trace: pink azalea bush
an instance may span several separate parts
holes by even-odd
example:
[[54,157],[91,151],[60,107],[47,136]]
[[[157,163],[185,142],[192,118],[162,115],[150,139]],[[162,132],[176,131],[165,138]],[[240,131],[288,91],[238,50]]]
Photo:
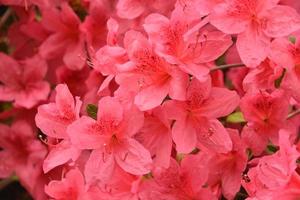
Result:
[[295,0],[94,0],[0,0],[2,12],[0,22],[0,189],[4,190],[9,183],[17,180],[35,200],[216,200],[220,199],[275,200],[295,200],[300,198],[300,142],[299,138],[300,110],[300,2]]

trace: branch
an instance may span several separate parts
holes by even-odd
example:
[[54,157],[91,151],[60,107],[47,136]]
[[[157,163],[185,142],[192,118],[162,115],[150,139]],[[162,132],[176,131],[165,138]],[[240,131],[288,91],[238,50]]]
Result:
[[232,68],[241,67],[246,66],[242,63],[236,63],[232,64],[221,65],[211,68],[210,71],[211,72],[218,70],[220,70]]
[[290,113],[287,118],[287,120],[292,118],[298,115],[299,113],[300,115],[300,109],[299,109],[295,111]]
[[0,20],[0,30],[2,28],[12,13],[12,10],[9,8],[8,8],[3,15]]

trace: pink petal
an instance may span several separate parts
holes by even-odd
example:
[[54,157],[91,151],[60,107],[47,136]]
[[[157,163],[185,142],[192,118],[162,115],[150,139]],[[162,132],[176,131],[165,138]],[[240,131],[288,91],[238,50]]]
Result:
[[126,110],[124,113],[124,120],[122,121],[124,129],[123,131],[129,136],[134,136],[142,127],[144,123],[144,113],[137,108],[137,107],[133,105],[131,108],[127,109]]
[[192,79],[188,88],[187,93],[187,100],[193,101],[194,100],[198,101],[196,102],[194,102],[200,104],[211,95],[212,84],[210,76],[206,79],[207,80],[201,82],[196,79]]
[[90,156],[85,165],[85,172],[84,172],[86,179],[87,183],[92,183],[95,181],[108,182],[112,177],[115,167],[115,162],[113,154],[107,154],[100,149],[98,150],[93,150],[90,155]]
[[194,76],[200,81],[204,81],[208,78],[209,70],[205,65],[199,64],[188,63],[186,64],[180,64],[179,66],[184,72],[189,73],[189,74]]
[[188,75],[183,72],[179,70],[173,70],[171,73],[172,77],[170,81],[170,88],[169,95],[172,99],[179,100],[185,100],[186,98],[186,90],[188,85],[189,79]]
[[266,23],[266,27],[264,31],[267,36],[272,37],[281,37],[286,36],[292,33],[300,28],[300,17],[296,10],[295,9],[288,6],[284,6],[278,5],[272,9],[267,12],[268,18]]
[[76,147],[80,149],[96,149],[102,147],[105,142],[101,131],[97,130],[97,126],[96,121],[89,117],[85,116],[84,116],[74,122],[70,125],[69,126],[68,125],[67,132],[71,140],[71,143]]
[[229,114],[235,110],[238,106],[239,104],[239,100],[240,100],[238,95],[235,91],[231,91],[225,88],[221,88],[213,87],[211,90],[210,96],[209,96],[197,111],[198,112],[209,118],[217,118],[225,116]]
[[233,43],[230,35],[225,34],[219,31],[214,31],[204,32],[199,39],[198,33],[199,35],[199,30],[197,30],[197,35],[195,35],[193,39],[189,38],[189,43],[194,44],[194,48],[190,54],[194,54],[193,62],[196,63],[204,63],[211,62],[215,60],[225,53],[228,49]]
[[245,126],[241,134],[241,136],[247,147],[251,149],[252,153],[255,155],[259,155],[264,151],[266,147],[268,142],[268,138],[265,135],[257,133],[252,127]]
[[122,150],[120,149],[119,151],[115,152],[115,159],[119,166],[127,172],[137,175],[141,175],[149,173],[151,169],[152,161],[151,156],[148,150],[143,147],[140,143],[133,139],[128,138],[125,145]]
[[236,45],[241,59],[246,66],[251,67],[255,67],[259,65],[267,56],[269,52],[270,43],[270,39],[254,27],[248,27],[246,31],[238,36]]
[[[14,85],[18,84],[16,82],[17,77],[16,75],[21,72],[20,66],[19,66],[18,62],[14,60],[14,59],[3,53],[0,53],[0,61],[1,59],[0,66],[0,81],[5,84],[10,85],[10,84]],[[10,68],[9,69],[9,70],[6,69]]]
[[282,67],[284,67],[293,68],[295,64],[294,57],[291,50],[295,48],[287,38],[277,38],[273,40],[271,44],[270,59]]
[[79,199],[80,194],[83,193],[84,189],[84,178],[80,171],[78,169],[75,169],[71,170],[67,173],[65,178],[60,181],[52,181],[47,185],[45,187],[45,192],[50,196],[56,199],[65,199],[67,194],[68,195],[72,195],[72,198],[76,199],[78,198]]
[[22,91],[17,94],[15,98],[15,105],[21,106],[26,108],[29,109],[35,106],[38,102],[42,100],[46,100],[50,91],[50,86],[48,82],[44,81],[41,81],[34,84],[32,84],[32,88],[30,88],[31,90]]
[[42,105],[38,107],[38,112],[35,118],[36,125],[40,128],[43,133],[51,137],[56,138],[62,139],[63,138],[68,138],[68,136],[66,132],[67,126],[72,122],[68,120],[67,121],[62,119],[58,110],[57,109],[56,105],[53,103],[49,103],[51,104]]
[[66,49],[66,51],[63,57],[63,60],[67,67],[72,70],[78,70],[82,69],[85,65],[86,62],[85,57],[86,57],[84,44],[83,41],[79,40],[78,41],[74,41],[71,43],[69,43]]
[[220,153],[226,153],[232,150],[233,146],[231,139],[228,132],[226,130],[222,124],[222,123],[217,120],[213,119],[202,123],[197,123],[197,135],[200,147],[202,145],[209,150]]
[[42,57],[48,59],[52,59],[61,56],[67,44],[67,41],[64,35],[60,33],[56,33],[56,34],[51,35],[43,42],[39,48],[39,52]]
[[149,15],[145,18],[143,26],[148,35],[151,40],[156,41],[156,42],[161,41],[162,37],[161,36],[161,32],[157,30],[163,30],[166,28],[168,28],[169,24],[170,23],[168,18],[160,14],[154,13]]
[[[11,156],[10,153],[5,151],[0,151],[0,178],[8,178],[14,171],[15,170],[14,167],[15,164],[11,158],[12,154]],[[0,142],[0,145],[2,148],[1,144]]]
[[186,110],[186,104],[183,102],[174,100],[170,100],[165,102],[164,102],[163,106],[163,110],[164,110],[166,114],[168,119],[177,120],[183,120],[185,119],[187,115]]
[[[169,129],[169,124],[165,124],[161,121],[155,116],[149,116],[147,117],[146,117],[144,125],[140,132],[136,135],[137,140],[143,144],[150,152],[152,156],[155,156],[154,161],[154,162],[156,166],[168,168],[169,166],[172,147],[172,141],[171,132]],[[159,109],[155,109],[158,110],[160,115],[165,115]],[[157,116],[160,117],[162,116]]]
[[197,141],[196,132],[196,131],[191,121],[187,118],[185,119],[176,121],[172,129],[172,136],[174,141],[176,145],[176,149],[178,153],[189,153],[193,151],[196,146]]
[[56,86],[56,95],[55,99],[56,105],[61,115],[66,116],[64,115],[68,116],[68,114],[73,114],[75,118],[74,112],[75,110],[75,104],[73,96],[70,91],[67,85],[65,84],[60,84]]
[[47,65],[46,61],[39,56],[33,56],[35,57],[28,58],[24,61],[21,63],[26,66],[24,66],[23,76],[26,81],[31,82],[35,82],[39,81],[45,77],[47,70]]
[[128,55],[131,59],[133,61],[135,61],[135,57],[136,59],[135,53],[139,51],[144,48],[145,49],[149,49],[149,44],[147,39],[141,32],[133,30],[128,30],[130,31],[127,31],[124,37],[124,45],[127,51]]
[[63,141],[57,145],[53,148],[52,148],[47,156],[44,161],[43,166],[43,171],[46,173],[58,166],[66,163],[71,160],[73,160],[75,161],[78,156],[79,156],[81,151],[71,146],[72,145],[68,142]]
[[229,3],[225,3],[225,2],[216,6],[210,17],[210,21],[212,25],[216,27],[223,32],[227,34],[235,34],[243,32],[246,28],[249,23],[250,25],[250,20],[243,16],[243,15],[238,16],[230,14],[232,8],[230,7]]
[[119,17],[129,19],[133,19],[137,17],[143,13],[145,9],[145,7],[141,1],[137,0],[119,0],[117,6],[117,13]]
[[164,99],[167,95],[169,91],[169,84],[165,84],[161,85],[152,85],[141,90],[136,96],[134,100],[135,105],[142,111],[149,110],[158,106],[162,103]]
[[[235,199],[233,198],[237,195],[236,194],[240,189],[242,180],[241,175],[242,172],[236,171],[234,169],[230,171],[225,172],[222,179],[222,192],[224,196],[228,199]],[[238,160],[237,162],[239,162]]]
[[119,101],[115,98],[107,96],[108,97],[104,97],[98,101],[98,108],[97,119],[99,120],[104,119],[112,120],[117,123],[119,123],[122,121],[123,117],[123,108]]

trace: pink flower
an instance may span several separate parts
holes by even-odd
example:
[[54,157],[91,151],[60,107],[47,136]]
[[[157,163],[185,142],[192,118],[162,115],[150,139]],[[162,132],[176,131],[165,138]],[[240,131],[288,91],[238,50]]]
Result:
[[163,0],[146,0],[142,1],[138,0],[119,0],[116,6],[118,16],[122,18],[131,19],[137,18],[138,17],[148,10],[153,9],[155,9],[159,11],[169,11],[174,3],[174,0],[165,1]]
[[190,153],[198,144],[202,148],[207,149],[221,153],[225,153],[232,150],[232,143],[227,132],[223,126],[216,118],[228,115],[230,113],[239,105],[239,98],[236,92],[223,88],[211,87],[210,79],[207,81],[202,83],[195,79],[192,79],[187,90],[186,101],[181,101],[173,100],[165,102],[164,106],[170,119],[175,119],[176,121],[172,129],[173,139],[176,145],[176,150],[181,153]]
[[23,107],[29,109],[33,107],[43,100],[47,99],[50,88],[48,83],[42,79],[46,76],[47,64],[39,56],[35,56],[21,61],[17,61],[10,57],[2,53],[0,55],[1,64],[0,62],[0,80],[3,84],[0,87],[0,100],[5,101],[14,101],[14,105],[19,107]]
[[44,40],[48,37],[48,33],[40,23],[36,21],[35,16],[36,18],[36,14],[34,9],[27,10],[23,9],[15,9],[15,13],[19,19],[17,23],[13,23],[9,28],[7,35],[10,45],[15,49],[11,52],[11,56],[18,60],[22,60],[35,55],[37,51],[36,50]]
[[141,195],[142,199],[148,199],[171,200],[187,200],[192,199],[203,200],[207,199],[216,200],[217,198],[213,193],[210,187],[206,186],[207,176],[207,168],[205,168],[205,157],[198,155],[188,155],[182,160],[180,165],[173,159],[171,159],[170,166],[168,169],[158,168],[153,171],[153,180],[149,180],[145,183],[144,190],[142,190]]
[[84,57],[86,56],[85,52],[84,39],[84,35],[80,31],[80,20],[66,2],[61,4],[60,10],[54,7],[49,9],[49,8],[42,10],[42,14],[43,16],[42,20],[42,24],[51,34],[42,44],[39,49],[40,54],[45,58],[48,59],[60,58],[62,56],[63,61],[67,67],[73,70],[78,70],[82,69],[85,65],[85,61]]
[[207,166],[209,170],[209,177],[208,184],[213,185],[221,183],[222,190],[222,194],[228,199],[234,199],[235,195],[240,189],[242,181],[242,172],[246,169],[247,163],[248,158],[246,154],[246,147],[239,135],[238,131],[231,129],[227,129],[231,138],[233,144],[233,148],[230,152],[223,154],[218,153],[210,154],[206,154],[204,153],[203,157],[207,157],[208,161]]
[[275,90],[276,88],[275,81],[280,78],[283,72],[283,68],[282,67],[277,65],[268,59],[264,61],[258,66],[250,71],[249,72],[246,76],[243,81],[243,86],[244,90],[250,92],[248,91],[266,90]]
[[215,7],[214,11],[211,16],[210,22],[220,30],[225,33],[230,34],[238,34],[237,43],[237,48],[243,62],[250,67],[255,67],[261,63],[267,56],[269,52],[271,38],[274,38],[286,36],[300,28],[300,18],[296,11],[292,8],[287,6],[277,5],[279,0],[268,0],[264,1],[252,0],[225,0],[224,3],[221,3]]
[[132,87],[137,93],[135,97],[134,102],[140,110],[144,111],[159,106],[167,95],[174,99],[183,100],[185,99],[185,91],[188,81],[188,75],[179,70],[176,66],[168,63],[154,52],[150,43],[140,32],[130,31],[126,33],[124,41],[125,45],[130,61],[124,64],[119,66],[120,73],[117,75],[116,80],[125,90],[130,90]]
[[[123,200],[130,199],[134,200],[138,199],[140,191],[140,186],[142,183],[142,177],[139,177],[128,173],[121,169],[120,167],[116,166],[113,175],[106,181],[108,182],[100,182],[99,181],[97,185],[92,185],[89,189],[87,195],[91,200],[110,200],[125,199]],[[93,170],[92,172],[88,172],[90,173],[93,174]]]
[[36,124],[41,130],[45,134],[51,138],[60,139],[64,139],[58,143],[54,145],[50,145],[50,149],[49,153],[46,158],[43,166],[44,172],[47,172],[59,165],[61,165],[71,160],[75,161],[80,154],[80,150],[79,150],[71,145],[69,137],[66,131],[68,126],[77,119],[79,118],[79,113],[82,102],[77,97],[74,102],[74,99],[67,86],[67,85],[60,84],[56,88],[56,94],[55,103],[51,103],[39,106],[37,114],[35,118]]
[[7,178],[14,174],[20,179],[20,183],[35,197],[38,199],[45,199],[44,194],[45,193],[41,193],[45,181],[43,181],[42,167],[41,166],[44,158],[46,154],[46,149],[42,144],[37,138],[35,133],[32,128],[27,122],[23,121],[17,121],[10,127],[0,123],[0,178]]
[[290,91],[292,96],[298,101],[300,101],[300,94],[299,90],[300,80],[300,60],[299,41],[297,38],[295,44],[291,43],[288,39],[284,38],[279,38],[274,40],[273,39],[271,46],[270,59],[271,59],[277,64],[282,67],[286,68],[286,73],[282,83],[282,88],[288,90],[286,91]]
[[62,139],[66,139],[69,137],[66,131],[68,126],[77,119],[79,118],[79,114],[82,102],[80,101],[78,97],[75,100],[69,90],[67,85],[63,84],[59,84],[56,88],[56,92],[55,103],[51,103],[39,106],[37,114],[35,120],[37,125],[45,135],[55,138]]
[[148,173],[152,162],[150,154],[141,144],[131,137],[141,128],[143,121],[143,114],[137,111],[133,108],[130,110],[125,110],[117,100],[111,97],[103,97],[98,104],[98,109],[97,120],[84,116],[77,120],[68,127],[68,133],[74,146],[75,146],[81,149],[95,149],[92,152],[86,167],[92,167],[96,171],[100,178],[109,177],[114,168],[115,162],[123,169],[128,172],[133,174],[140,175]]
[[[274,197],[269,199],[276,199],[278,195],[283,197],[292,195],[293,182],[299,182],[295,170],[297,166],[296,161],[300,155],[297,151],[295,146],[290,144],[289,137],[290,133],[282,129],[279,134],[279,144],[280,148],[278,152],[274,153],[273,155],[265,156],[259,159],[256,167],[250,169],[248,173],[249,181],[243,184],[249,195],[255,197],[260,198],[266,196],[272,196]],[[285,199],[291,199],[289,198],[282,198]]]
[[14,123],[11,127],[1,124],[0,133],[1,134],[0,141],[0,146],[2,150],[0,154],[1,154],[1,171],[0,175],[2,178],[7,177],[14,172],[19,173],[27,167],[29,168],[32,167],[43,159],[45,154],[45,150],[42,144],[36,139],[33,131],[31,126],[24,121],[19,121]]
[[168,168],[169,166],[172,147],[172,137],[169,122],[167,116],[162,107],[158,107],[147,113],[145,113],[145,121],[143,127],[135,137],[139,141],[149,150],[153,158],[154,164],[157,167],[163,167]]
[[85,191],[85,187],[84,178],[80,171],[77,169],[73,169],[68,172],[65,177],[60,181],[56,180],[52,180],[49,184],[45,186],[45,191],[49,196],[55,200],[79,200],[84,199]]
[[276,90],[270,94],[271,93],[261,91],[254,93],[248,93],[242,98],[240,106],[244,116],[248,123],[244,128],[242,135],[246,142],[252,149],[255,153],[259,153],[264,149],[267,144],[268,140],[270,140],[276,144],[278,139],[278,130],[284,126],[286,118],[288,114],[289,108],[289,99],[286,95],[284,91]]
[[204,64],[215,60],[223,54],[230,46],[232,44],[231,37],[219,31],[209,30],[202,28],[208,23],[207,19],[201,20],[201,15],[192,12],[181,7],[179,3],[177,7],[173,11],[170,19],[162,15],[155,13],[150,15],[145,19],[144,28],[148,35],[151,41],[155,43],[156,50],[158,54],[163,56],[169,63],[178,65],[181,70],[194,76],[201,81],[205,80],[208,76],[209,70]]

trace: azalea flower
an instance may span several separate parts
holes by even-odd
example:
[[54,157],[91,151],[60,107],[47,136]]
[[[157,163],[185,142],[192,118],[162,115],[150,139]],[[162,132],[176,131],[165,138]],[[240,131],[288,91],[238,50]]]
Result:
[[210,80],[201,83],[197,79],[193,79],[190,83],[187,92],[186,101],[171,100],[164,103],[164,107],[169,118],[176,120],[172,129],[172,133],[173,139],[176,145],[176,150],[181,153],[189,153],[198,145],[203,148],[221,153],[229,152],[232,148],[232,143],[228,134],[228,133],[220,122],[215,119],[229,114],[239,105],[239,96],[233,91],[223,88],[212,87]]
[[1,53],[0,56],[1,61],[0,66],[0,82],[4,84],[0,84],[0,100],[5,101],[14,101],[14,104],[19,107],[23,107],[28,109],[32,108],[37,105],[41,101],[46,100],[48,96],[50,90],[49,83],[43,80],[46,74],[47,70],[47,63],[42,59],[38,55],[21,61],[17,61],[7,55]]
[[288,6],[278,5],[278,0],[273,1],[273,0],[260,1],[256,0],[225,0],[224,2],[217,5],[210,17],[210,22],[221,31],[228,34],[238,34],[237,39],[237,48],[242,61],[248,66],[253,68],[257,66],[268,56],[271,42],[271,38],[276,38],[286,36],[299,29],[300,25],[300,17],[295,9]]
[[143,116],[139,111],[129,110],[126,111],[116,99],[109,97],[103,97],[98,104],[98,109],[97,120],[84,116],[77,120],[68,127],[67,131],[71,139],[72,144],[81,149],[91,149],[93,150],[87,163],[87,167],[90,165],[94,166],[100,179],[105,176],[110,177],[116,163],[123,169],[128,172],[133,174],[140,175],[149,173],[152,161],[149,151],[138,142],[131,137],[138,132],[143,121]]

